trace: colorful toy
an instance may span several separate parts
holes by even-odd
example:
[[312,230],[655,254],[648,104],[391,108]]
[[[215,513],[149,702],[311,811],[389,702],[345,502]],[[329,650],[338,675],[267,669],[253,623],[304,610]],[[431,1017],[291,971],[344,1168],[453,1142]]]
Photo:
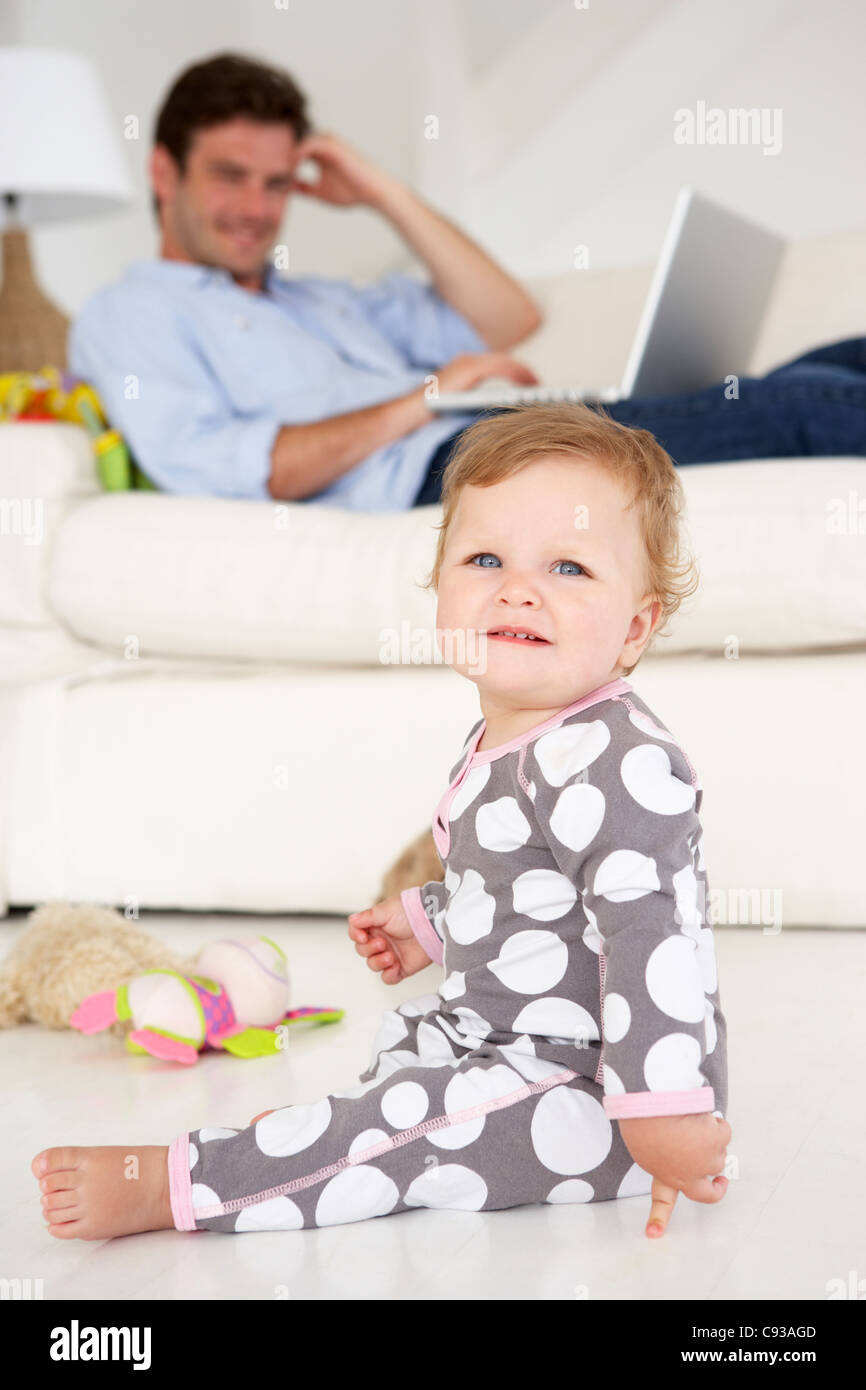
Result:
[[91,438],[101,483],[109,491],[136,489],[158,491],[132,458],[121,434],[115,429],[110,428],[98,394],[88,383],[49,365],[37,372],[19,372],[0,375],[0,420],[23,422],[61,420],[82,426]]
[[[93,903],[77,904],[54,899],[35,908],[28,916],[24,928],[0,963],[0,1029],[12,1028],[28,1022],[52,1029],[68,1029],[70,1016],[89,995],[119,988],[147,970],[168,970],[188,974],[194,971],[196,958],[172,950],[149,930],[110,907]],[[111,1035],[122,1041],[131,1027],[129,1021],[112,1024]]]
[[128,1050],[190,1065],[205,1048],[224,1049],[242,1058],[270,1055],[281,1046],[282,1027],[305,1021],[323,1023],[342,1019],[344,1010],[310,1007],[287,1010],[289,983],[286,957],[280,948],[266,936],[217,940],[201,950],[195,961],[195,974],[186,975],[172,970],[150,969],[119,988],[87,996],[69,1019],[70,1026],[86,1034],[102,1031],[118,1021],[132,1019],[134,1026],[125,1039]]

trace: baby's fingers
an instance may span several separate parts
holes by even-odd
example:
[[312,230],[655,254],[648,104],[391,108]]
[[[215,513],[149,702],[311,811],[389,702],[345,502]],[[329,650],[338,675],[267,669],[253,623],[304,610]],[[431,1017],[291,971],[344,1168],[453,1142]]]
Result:
[[646,1235],[651,1238],[657,1238],[663,1235],[673,1210],[678,1194],[677,1189],[667,1186],[654,1178],[651,1190],[651,1209],[646,1228]]
[[379,925],[383,925],[386,919],[386,914],[382,909],[382,904],[377,904],[364,910],[348,914],[347,919],[350,925],[350,930],[354,928],[366,929]]
[[684,1195],[692,1200],[708,1204],[712,1204],[721,1200],[726,1193],[729,1183],[728,1177],[719,1175],[712,1178],[708,1177],[697,1179],[683,1188]]
[[[372,952],[367,954],[367,964],[370,969],[381,972],[386,972],[396,964],[399,965],[392,950],[388,949],[384,942],[380,940],[375,945]],[[387,983],[393,982],[387,978],[387,974],[382,974]]]
[[383,937],[379,934],[375,933],[364,933],[363,936],[355,939],[355,949],[360,955],[368,957],[379,953],[384,950],[386,944]]

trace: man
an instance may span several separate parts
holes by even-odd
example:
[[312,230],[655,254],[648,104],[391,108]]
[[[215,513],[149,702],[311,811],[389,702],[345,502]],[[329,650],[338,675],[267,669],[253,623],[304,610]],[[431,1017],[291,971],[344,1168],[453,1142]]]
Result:
[[[335,135],[311,133],[303,96],[289,76],[241,57],[223,55],[185,71],[170,92],[157,118],[150,170],[162,234],[159,259],[134,262],[120,282],[96,293],[75,320],[70,339],[70,370],[96,385],[111,423],[122,431],[138,464],[159,488],[176,493],[315,501],[370,511],[410,508],[438,445],[475,415],[437,417],[428,409],[425,380],[435,373],[441,389],[466,389],[491,376],[534,384],[535,374],[504,351],[536,329],[542,317],[527,293],[473,242],[397,180],[369,162]],[[366,206],[384,216],[431,271],[432,286],[398,274],[360,291],[344,281],[315,276],[280,277],[269,258],[292,191],[339,207]],[[298,164],[314,157],[321,174],[312,185],[294,177]]]
[[[442,474],[456,439],[476,414],[436,416],[428,407],[429,379],[435,375],[440,390],[467,389],[492,376],[534,385],[535,375],[507,352],[540,326],[540,311],[523,289],[451,222],[337,136],[311,132],[305,98],[288,74],[227,53],[189,68],[173,85],[157,118],[150,170],[162,236],[159,258],[135,262],[121,281],[98,292],[83,308],[70,334],[70,370],[96,385],[111,423],[122,431],[138,464],[157,486],[169,492],[316,502],[368,511],[398,510],[439,501]],[[866,453],[866,338],[818,348],[760,378],[740,378],[738,400],[729,400],[722,384],[680,396],[629,399],[605,407],[614,420],[651,431],[679,465],[733,459]],[[366,206],[384,217],[430,271],[431,284],[396,274],[365,288],[318,276],[280,276],[270,256],[291,192],[339,207]],[[316,183],[300,181],[294,171],[307,158],[320,166]]]

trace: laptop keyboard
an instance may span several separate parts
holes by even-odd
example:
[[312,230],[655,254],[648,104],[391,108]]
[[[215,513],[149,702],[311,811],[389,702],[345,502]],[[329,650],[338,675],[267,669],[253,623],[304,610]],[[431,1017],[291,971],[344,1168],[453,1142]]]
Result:
[[474,409],[484,409],[500,405],[540,403],[577,403],[589,400],[600,400],[606,403],[611,403],[621,398],[619,391],[615,388],[593,391],[582,388],[532,387],[488,387],[482,386],[461,392],[444,392],[426,402],[430,410],[453,410],[470,411]]

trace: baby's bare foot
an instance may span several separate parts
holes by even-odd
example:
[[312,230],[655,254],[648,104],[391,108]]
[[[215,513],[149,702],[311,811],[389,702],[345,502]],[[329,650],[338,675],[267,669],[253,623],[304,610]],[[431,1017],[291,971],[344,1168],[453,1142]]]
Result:
[[37,1154],[31,1166],[42,1193],[42,1207],[49,1233],[59,1238],[104,1239],[143,1231],[174,1228],[170,1204],[166,1146],[147,1146],[143,1147],[67,1147],[46,1149]]

